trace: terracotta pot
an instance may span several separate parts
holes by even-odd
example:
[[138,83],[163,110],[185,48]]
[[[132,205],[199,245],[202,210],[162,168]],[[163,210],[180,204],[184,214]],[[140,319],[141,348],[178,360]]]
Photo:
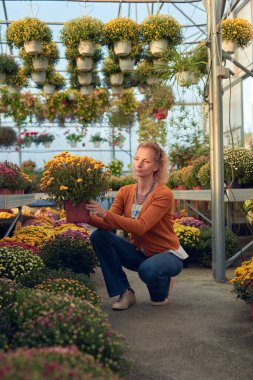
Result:
[[81,41],[78,47],[78,50],[80,54],[84,56],[91,57],[94,55],[95,47],[95,43],[92,41],[87,40],[85,41]]
[[201,190],[201,186],[192,186],[192,189],[195,190]]
[[166,108],[162,108],[154,110],[154,113],[153,114],[155,118],[159,120],[164,119],[166,119],[168,115],[168,109]]
[[31,40],[33,41],[25,42],[24,45],[25,50],[28,54],[35,55],[41,53],[42,49],[42,41],[35,40]]
[[87,202],[80,202],[78,205],[74,206],[73,205],[70,201],[64,201],[64,208],[66,213],[66,217],[67,223],[87,223],[89,220],[89,212],[86,208],[85,205],[86,207]]
[[131,50],[131,41],[126,40],[124,41],[119,41],[115,43],[114,44],[114,52],[118,57],[122,57],[127,56],[130,54]]
[[176,187],[176,190],[186,190],[186,186],[180,185]]
[[10,189],[6,188],[0,188],[0,195],[7,195],[12,194],[12,191]]

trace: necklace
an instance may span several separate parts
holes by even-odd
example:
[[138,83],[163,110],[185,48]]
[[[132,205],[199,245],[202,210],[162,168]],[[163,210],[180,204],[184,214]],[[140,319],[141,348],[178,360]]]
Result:
[[138,189],[138,182],[137,184],[135,194],[136,202],[138,205],[143,204],[146,199],[148,196],[153,190],[156,183],[156,181],[154,180],[148,192],[143,195],[139,194]]

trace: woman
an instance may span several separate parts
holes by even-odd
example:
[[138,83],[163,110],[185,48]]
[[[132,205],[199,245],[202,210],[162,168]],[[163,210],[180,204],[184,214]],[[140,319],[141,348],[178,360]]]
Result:
[[[125,310],[136,303],[136,298],[133,290],[122,267],[138,272],[140,278],[147,286],[150,296],[152,305],[156,306],[165,305],[169,302],[168,294],[172,287],[172,278],[180,273],[183,267],[182,260],[189,257],[180,245],[177,237],[173,230],[173,192],[164,185],[167,179],[167,156],[157,143],[146,142],[139,145],[134,158],[134,172],[137,178],[137,184],[126,185],[119,190],[111,208],[108,212],[96,202],[90,202],[86,208],[94,213],[90,217],[89,224],[98,227],[91,235],[91,242],[100,262],[109,297],[120,295],[118,301],[111,306],[115,310]],[[131,233],[131,242],[125,240],[108,231],[113,228],[120,229]]]

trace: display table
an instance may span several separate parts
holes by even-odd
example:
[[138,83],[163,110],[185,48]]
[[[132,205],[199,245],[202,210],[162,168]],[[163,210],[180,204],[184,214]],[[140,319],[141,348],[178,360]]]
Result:
[[22,219],[22,206],[24,206],[35,200],[35,194],[17,194],[13,195],[0,195],[0,209],[5,209],[18,208],[18,214],[16,214],[14,218],[10,218],[10,220],[6,219],[2,219],[0,223],[10,223],[10,225],[6,233],[5,232],[5,236],[9,236],[10,233],[14,227],[17,222],[17,221]]

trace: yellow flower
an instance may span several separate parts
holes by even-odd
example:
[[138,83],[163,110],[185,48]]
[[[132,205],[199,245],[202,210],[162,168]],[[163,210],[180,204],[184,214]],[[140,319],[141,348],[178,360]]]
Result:
[[84,182],[83,181],[83,179],[79,178],[75,181],[78,183]]
[[68,187],[63,185],[61,187],[60,185],[60,190],[63,191],[64,190],[68,190]]
[[92,170],[93,169],[89,168],[88,167],[87,172],[91,172]]

